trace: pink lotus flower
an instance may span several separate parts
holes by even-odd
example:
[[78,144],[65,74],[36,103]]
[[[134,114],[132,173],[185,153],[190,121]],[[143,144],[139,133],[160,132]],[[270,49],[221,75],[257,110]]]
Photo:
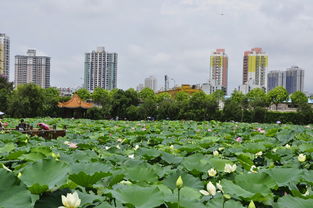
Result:
[[70,143],[68,144],[69,148],[73,148],[73,149],[78,147],[76,143]]
[[258,128],[257,131],[261,133],[265,133],[265,130],[261,128]]
[[242,142],[242,138],[240,137],[238,137],[234,140],[237,142]]

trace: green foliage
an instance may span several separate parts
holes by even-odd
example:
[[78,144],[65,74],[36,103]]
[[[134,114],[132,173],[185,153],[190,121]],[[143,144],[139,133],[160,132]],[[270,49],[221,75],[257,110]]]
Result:
[[307,96],[302,92],[301,91],[297,91],[293,93],[290,96],[292,103],[296,106],[300,106],[306,104],[307,104],[308,100]]
[[90,93],[87,89],[83,88],[78,89],[75,93],[81,98],[81,99],[86,101],[87,100],[91,98],[91,94]]
[[[313,183],[312,159],[313,145],[312,140],[313,130],[312,126],[299,126],[284,124],[232,123],[213,121],[154,121],[135,121],[137,122],[98,120],[37,118],[39,119],[26,119],[31,123],[37,123],[40,119],[50,124],[68,125],[67,136],[53,140],[45,140],[41,138],[22,135],[15,132],[0,135],[0,207],[36,207],[57,207],[62,206],[61,196],[76,191],[81,201],[80,207],[97,207],[101,208],[126,207],[132,208],[137,207],[149,208],[176,207],[186,208],[193,207],[202,208],[206,207],[219,208],[246,207],[253,201],[256,207],[310,207],[312,203]],[[215,195],[207,196],[202,194],[210,181],[217,189]],[[226,165],[237,165],[233,172],[225,172]],[[176,182],[180,175],[184,184],[178,191]],[[301,163],[298,159],[299,154],[305,154],[307,159]],[[215,176],[208,175],[208,170],[213,168],[217,171]],[[6,119],[13,126],[19,121],[16,119]],[[70,148],[69,143],[76,143],[78,148]],[[198,94],[191,103],[196,101],[203,94]],[[223,193],[217,187],[221,188],[218,183],[222,186]],[[216,100],[208,95],[207,99]]]
[[5,112],[7,112],[8,108],[8,101],[11,94],[13,90],[13,83],[9,82],[8,81],[5,77],[1,76],[0,77],[0,103],[1,103],[0,107],[0,111]]
[[276,105],[276,109],[279,103],[283,103],[282,102],[287,100],[288,98],[288,94],[287,90],[283,87],[282,86],[278,86],[276,87],[270,91],[268,93],[268,95],[267,93],[269,99],[271,103]]
[[25,84],[23,85],[19,85],[13,92],[9,99],[9,107],[8,111],[11,116],[16,117],[34,117],[43,115],[43,114],[45,99],[41,88],[34,84]]

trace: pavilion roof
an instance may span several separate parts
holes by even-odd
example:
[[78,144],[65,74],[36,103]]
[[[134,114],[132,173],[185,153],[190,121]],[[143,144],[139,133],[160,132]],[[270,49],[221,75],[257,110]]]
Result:
[[59,102],[58,105],[59,108],[70,108],[74,109],[75,108],[79,108],[88,109],[93,107],[94,105],[93,103],[89,103],[82,100],[81,99],[76,93],[75,93],[69,101],[63,102]]

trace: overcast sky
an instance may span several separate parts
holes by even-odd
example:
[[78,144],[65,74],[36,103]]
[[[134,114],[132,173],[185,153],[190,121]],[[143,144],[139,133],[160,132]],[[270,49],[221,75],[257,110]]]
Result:
[[[104,46],[108,52],[115,52],[119,53],[118,72],[118,87],[123,89],[134,88],[148,76],[153,75],[158,78],[158,86],[162,87],[165,73],[179,84],[189,83],[193,84],[207,82],[209,71],[209,56],[217,48],[225,48],[229,58],[229,92],[242,83],[242,59],[244,51],[256,47],[262,47],[269,57],[269,70],[283,70],[293,65],[297,65],[305,70],[305,90],[313,93],[313,0],[308,0],[0,0],[0,33],[6,33],[11,39],[11,55],[10,78],[14,78],[14,55],[24,55],[29,47],[39,50],[39,55],[46,55],[51,57],[51,85],[59,87],[76,87],[82,85],[83,81],[84,53],[94,50],[98,46]],[[171,80],[170,87],[175,83]]]

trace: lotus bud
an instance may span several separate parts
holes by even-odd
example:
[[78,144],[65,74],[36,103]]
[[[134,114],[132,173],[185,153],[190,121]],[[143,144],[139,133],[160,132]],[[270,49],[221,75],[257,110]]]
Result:
[[256,207],[253,201],[251,200],[249,204],[248,208],[256,208]]
[[179,176],[176,182],[176,186],[179,190],[180,189],[183,187],[183,181],[181,176]]
[[213,150],[213,155],[216,156],[220,155],[219,154],[219,152],[215,150],[214,152]]

